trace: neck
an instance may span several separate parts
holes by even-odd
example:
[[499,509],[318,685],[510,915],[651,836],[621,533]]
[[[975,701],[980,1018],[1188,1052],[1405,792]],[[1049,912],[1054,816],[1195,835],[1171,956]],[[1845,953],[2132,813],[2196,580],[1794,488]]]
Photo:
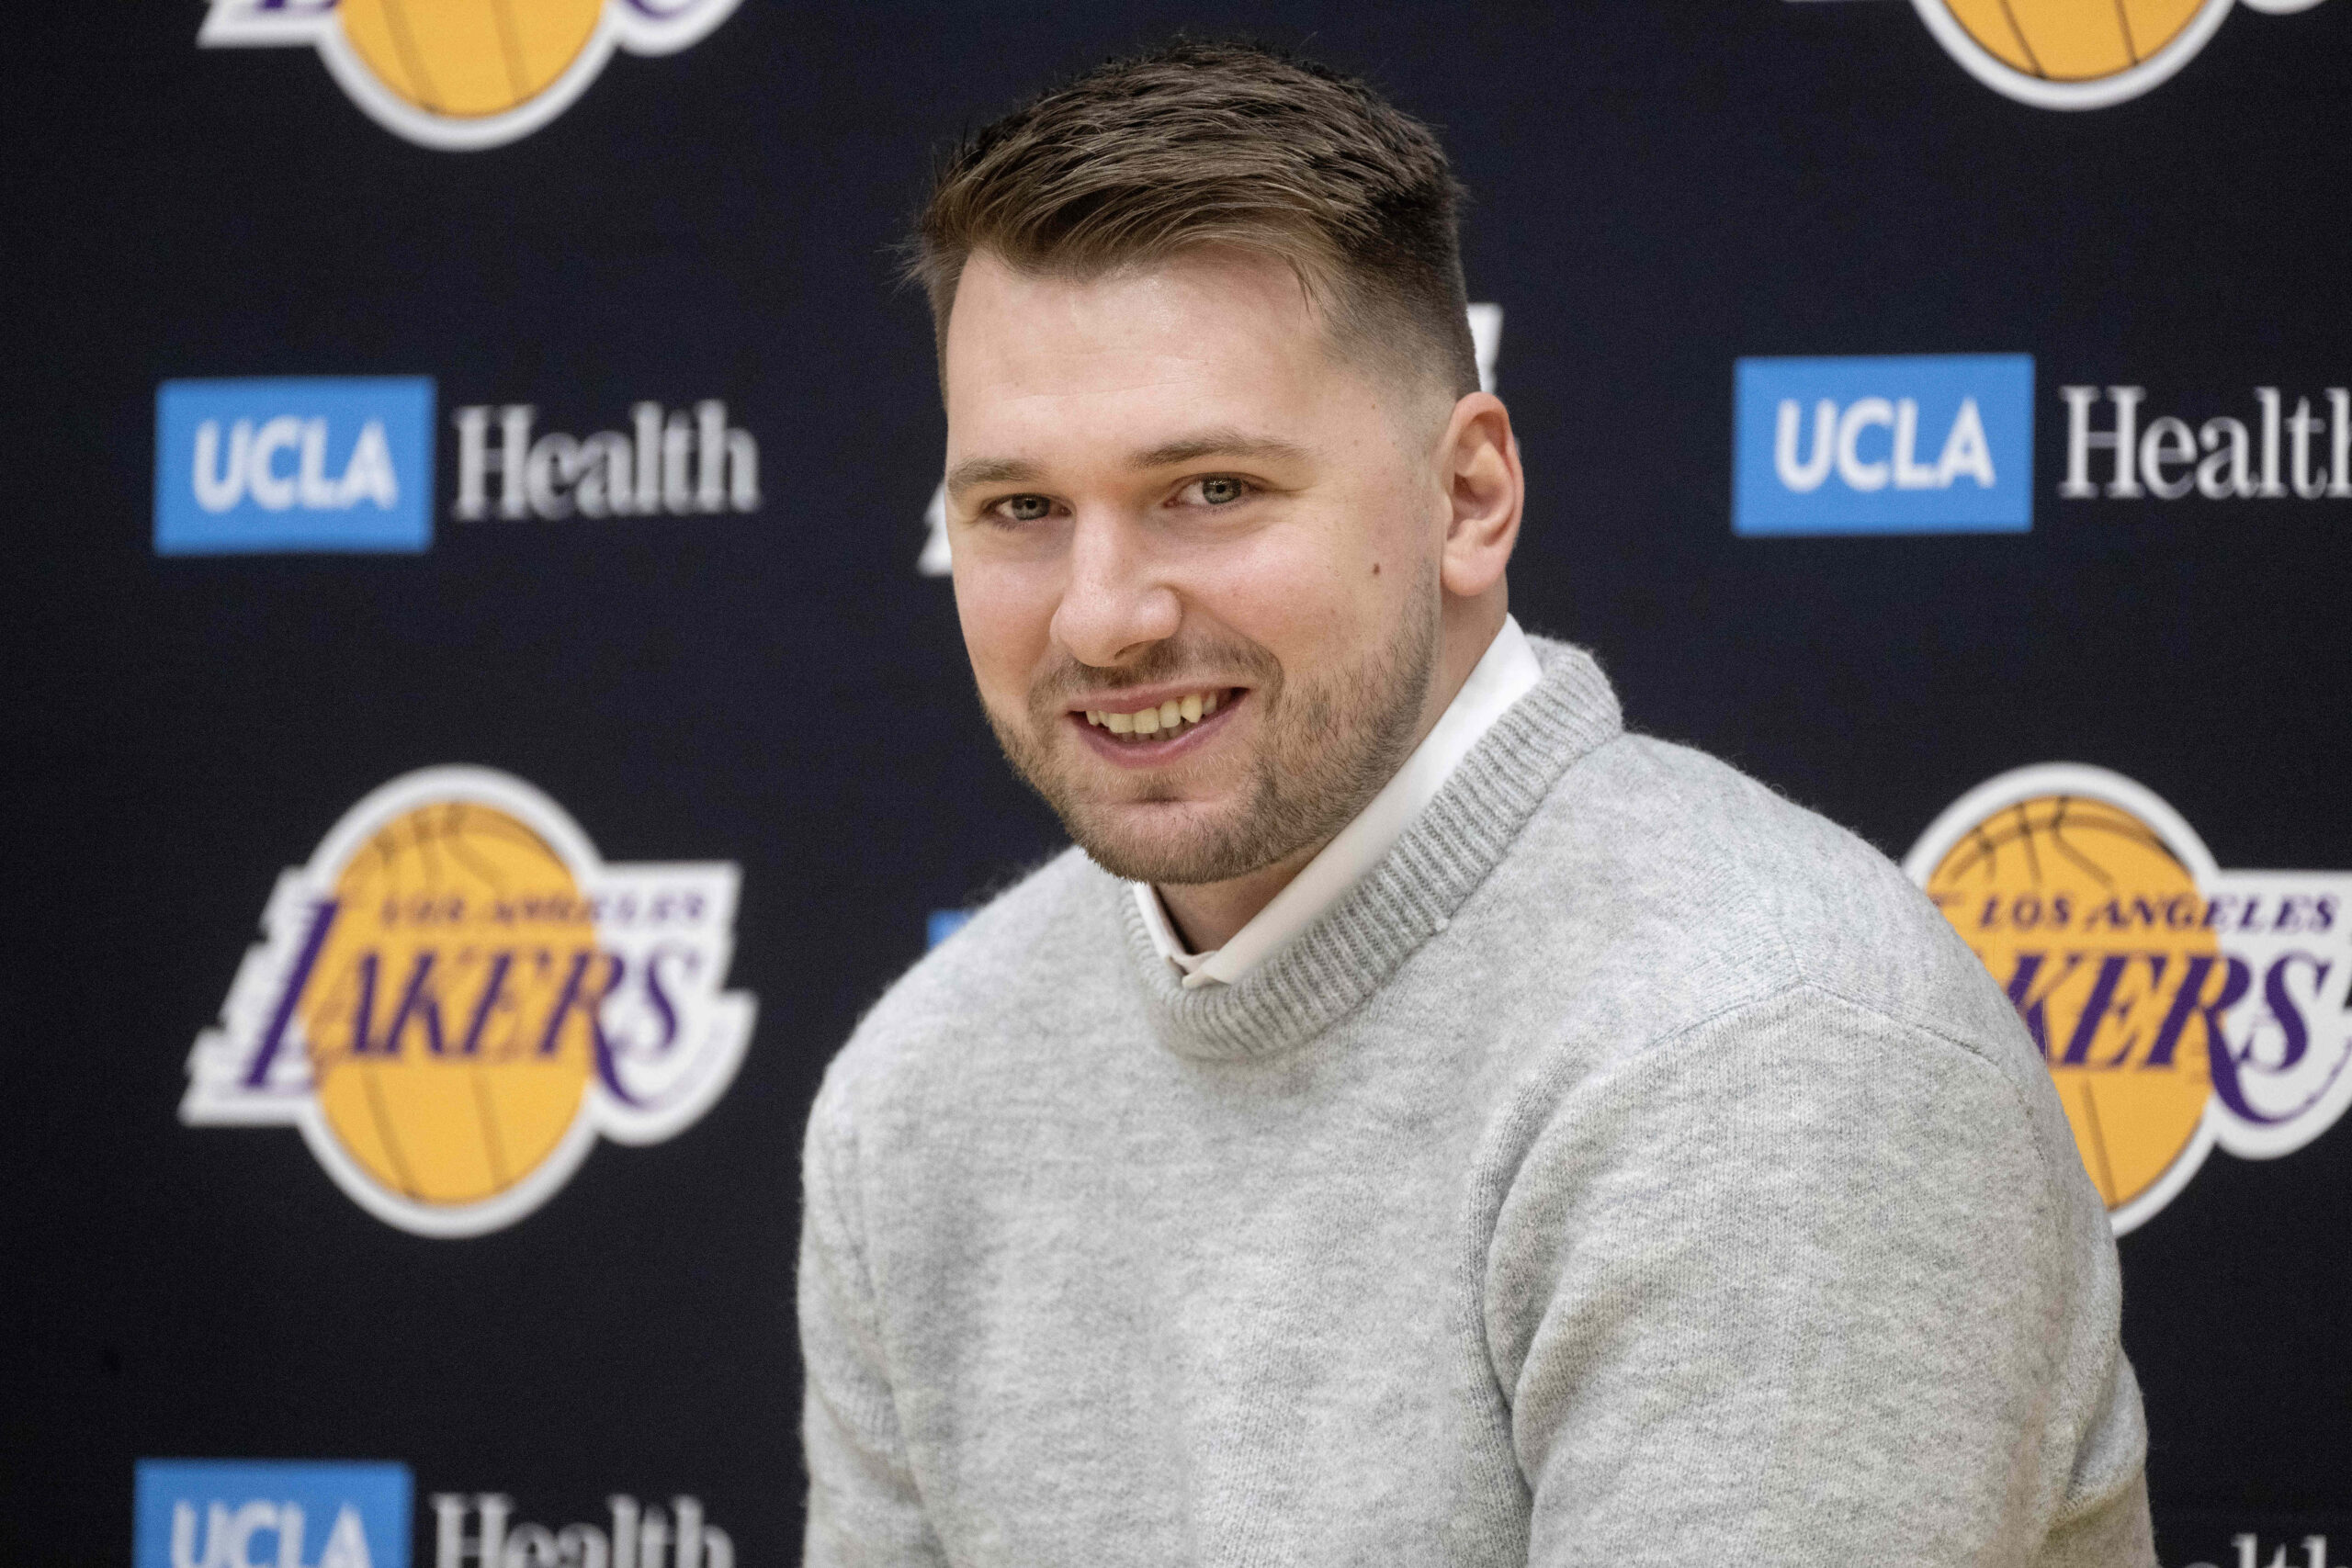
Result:
[[[1329,835],[1295,850],[1275,863],[1225,882],[1188,885],[1156,885],[1156,889],[1176,930],[1192,952],[1205,953],[1224,946],[1294,880],[1330,841]],[[1461,690],[1502,626],[1508,607],[1499,592],[1473,600],[1447,599],[1443,606],[1440,657],[1411,739],[1402,755],[1407,757],[1425,740]]]

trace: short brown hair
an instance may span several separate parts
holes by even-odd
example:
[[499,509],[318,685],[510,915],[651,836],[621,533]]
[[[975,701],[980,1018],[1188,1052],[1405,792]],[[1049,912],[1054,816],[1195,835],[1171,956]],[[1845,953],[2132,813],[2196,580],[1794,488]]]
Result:
[[1410,373],[1436,373],[1456,397],[1479,389],[1456,234],[1463,192],[1434,134],[1359,80],[1252,44],[1181,40],[1148,54],[1111,62],[1039,96],[963,140],[944,160],[915,230],[909,272],[926,287],[942,346],[960,273],[973,253],[986,250],[1019,270],[1088,276],[1212,244],[1242,247],[1286,262],[1329,312],[1337,347],[1358,359],[1385,360]]

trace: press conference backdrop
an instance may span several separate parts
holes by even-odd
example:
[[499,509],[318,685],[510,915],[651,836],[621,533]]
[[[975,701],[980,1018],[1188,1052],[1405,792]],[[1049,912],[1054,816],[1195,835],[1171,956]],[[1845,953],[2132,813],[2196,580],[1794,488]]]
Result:
[[1594,648],[1639,728],[1714,750],[1907,862],[2019,1006],[2118,1227],[2165,1561],[2330,1568],[2352,1562],[2351,1129],[2352,775],[2352,0],[1747,0],[1701,6],[800,6],[710,0],[218,0],[26,19],[8,55],[10,650],[5,1263],[5,1560],[278,1568],[715,1568],[793,1560],[800,1516],[792,1286],[797,1137],[817,1077],[858,1015],[942,929],[1060,841],[996,756],[966,674],[932,500],[943,448],[927,319],[890,258],[936,147],[1051,75],[1179,30],[1249,29],[1368,74],[1442,130],[1474,195],[1465,244],[1483,362],[1521,431],[1532,495],[1511,585],[1522,622]]

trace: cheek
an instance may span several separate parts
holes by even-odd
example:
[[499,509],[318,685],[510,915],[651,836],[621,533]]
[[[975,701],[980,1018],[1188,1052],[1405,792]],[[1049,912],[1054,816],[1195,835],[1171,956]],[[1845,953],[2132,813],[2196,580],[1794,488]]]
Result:
[[1306,673],[1342,654],[1352,658],[1366,640],[1385,634],[1400,584],[1411,576],[1399,547],[1368,536],[1358,524],[1342,524],[1269,529],[1218,562],[1201,605],[1231,629],[1265,648],[1295,673]]
[[1037,572],[998,562],[956,561],[953,579],[959,622],[979,691],[992,707],[1008,710],[1023,705],[1032,677],[1045,660],[1057,598],[1054,583]]

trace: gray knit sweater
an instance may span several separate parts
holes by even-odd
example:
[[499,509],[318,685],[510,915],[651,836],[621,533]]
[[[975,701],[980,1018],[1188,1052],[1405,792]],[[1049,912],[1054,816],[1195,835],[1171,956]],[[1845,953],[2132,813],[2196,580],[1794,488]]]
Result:
[[812,1564],[2148,1564],[2141,1399],[2120,1346],[2117,1257],[2046,1072],[2004,997],[1932,906],[1861,842],[1705,756],[1623,733],[1608,683],[1582,652],[1539,641],[1547,679],[1498,722],[1376,869],[1310,931],[1234,987],[1181,990],[1122,886],[1072,851],[1047,864],[922,961],[874,1010],[828,1072],[808,1130],[799,1282]]

